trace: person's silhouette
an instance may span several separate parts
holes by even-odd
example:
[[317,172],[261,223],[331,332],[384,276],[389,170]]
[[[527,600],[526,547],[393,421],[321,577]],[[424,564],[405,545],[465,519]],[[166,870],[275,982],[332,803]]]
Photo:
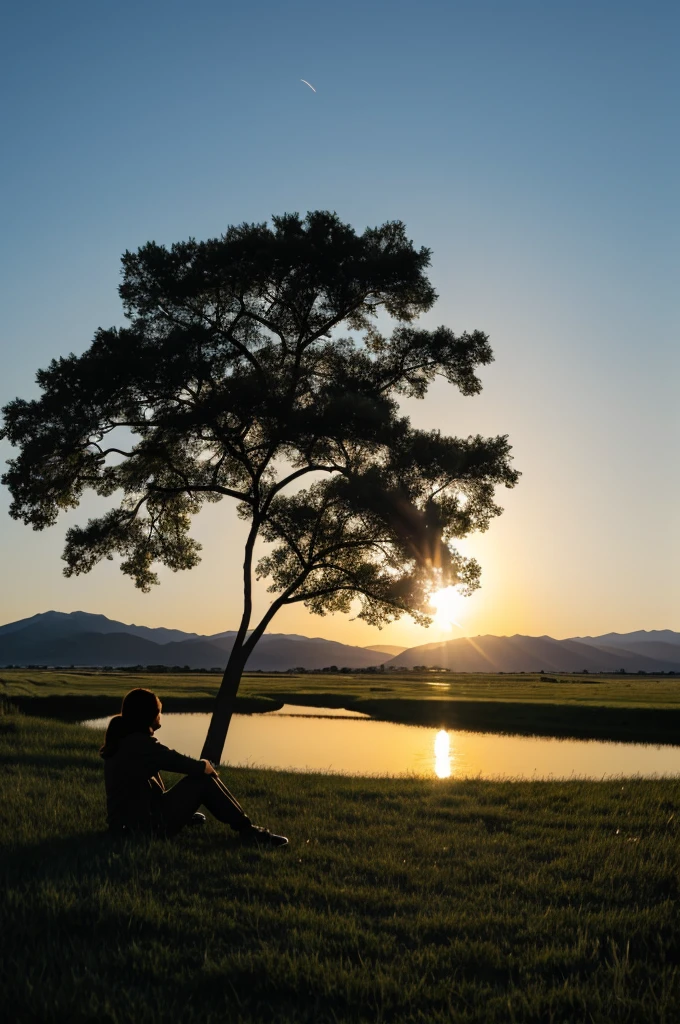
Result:
[[[169,836],[175,835],[196,816],[199,807],[203,805],[215,817],[239,833],[243,841],[267,846],[285,846],[288,842],[287,838],[253,824],[238,801],[220,779],[217,770],[209,761],[190,758],[159,743],[153,734],[160,728],[161,702],[151,690],[136,687],[124,696],[120,714],[113,717],[109,723],[100,753],[104,760],[108,823],[110,831],[120,834],[128,832],[148,832]],[[160,775],[161,769],[184,774],[185,778],[167,790]]]

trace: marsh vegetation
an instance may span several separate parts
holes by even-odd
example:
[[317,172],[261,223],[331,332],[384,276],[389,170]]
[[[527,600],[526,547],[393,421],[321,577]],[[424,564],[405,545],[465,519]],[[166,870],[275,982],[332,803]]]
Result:
[[[677,744],[680,740],[680,686],[676,677],[596,676],[521,674],[390,673],[348,674],[324,673],[245,674],[234,710],[239,713],[271,711],[285,703],[358,710],[382,721],[484,732],[666,744]],[[150,686],[161,696],[166,712],[212,712],[221,677],[204,673],[142,673],[0,669],[0,695],[28,713],[57,715],[75,720],[115,713],[124,694],[134,686]]]

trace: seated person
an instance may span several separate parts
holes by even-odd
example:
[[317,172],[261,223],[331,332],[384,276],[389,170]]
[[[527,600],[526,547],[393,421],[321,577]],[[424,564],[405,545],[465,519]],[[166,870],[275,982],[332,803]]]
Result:
[[[160,744],[153,734],[160,728],[161,702],[152,691],[136,687],[124,697],[120,714],[113,717],[109,723],[100,753],[104,760],[108,826],[112,832],[143,831],[169,836],[175,835],[193,819],[200,805],[205,806],[212,815],[238,832],[244,841],[269,846],[285,846],[288,840],[252,823],[240,804],[223,783],[213,765],[206,759],[196,760]],[[183,774],[187,776],[167,791],[160,774],[161,769]]]

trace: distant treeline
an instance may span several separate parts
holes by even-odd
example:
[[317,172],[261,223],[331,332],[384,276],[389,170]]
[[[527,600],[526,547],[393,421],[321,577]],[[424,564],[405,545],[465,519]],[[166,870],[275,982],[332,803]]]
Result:
[[[187,665],[131,665],[125,666],[41,665],[31,664],[27,665],[10,664],[0,667],[5,670],[56,671],[79,671],[88,670],[106,673],[143,674],[201,674],[222,675],[225,668],[218,666],[207,668],[193,668]],[[456,670],[438,666],[415,665],[414,667],[381,665],[358,668],[332,665],[321,668],[310,669],[300,666],[284,669],[262,669],[246,670],[245,674],[279,675],[330,674],[351,675],[380,674],[388,672],[428,674],[445,673],[455,674]],[[648,676],[656,678],[664,676],[674,677],[680,673],[674,670],[647,672],[641,669],[631,673],[622,668],[614,671],[610,670],[590,671],[586,669],[572,672],[557,670],[558,676],[577,675],[606,676]],[[482,671],[466,671],[464,675],[541,675],[546,682],[558,682],[557,678],[547,674],[545,669],[537,671],[510,670]]]

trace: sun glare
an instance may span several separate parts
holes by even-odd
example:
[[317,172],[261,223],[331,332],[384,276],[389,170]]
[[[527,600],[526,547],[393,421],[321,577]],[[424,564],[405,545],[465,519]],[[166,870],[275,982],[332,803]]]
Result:
[[430,605],[436,610],[433,619],[435,624],[441,627],[450,628],[454,625],[461,627],[458,618],[463,606],[464,599],[458,590],[453,585],[434,592],[430,598]]
[[435,762],[434,768],[437,778],[448,778],[451,774],[451,765],[450,742],[448,731],[441,730],[436,734],[434,746]]

